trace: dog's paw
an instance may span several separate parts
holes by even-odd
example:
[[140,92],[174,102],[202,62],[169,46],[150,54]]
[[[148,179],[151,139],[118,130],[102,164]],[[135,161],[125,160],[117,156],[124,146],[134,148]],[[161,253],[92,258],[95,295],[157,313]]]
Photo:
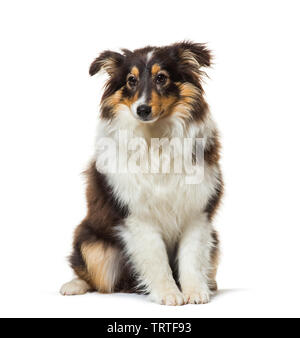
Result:
[[79,279],[73,279],[73,280],[67,283],[63,284],[60,290],[60,293],[63,295],[77,295],[84,294],[88,291],[90,290],[90,286],[83,280]]
[[173,306],[179,306],[184,304],[184,297],[182,293],[178,290],[174,289],[175,290],[167,290],[163,292],[153,293],[150,294],[150,297],[153,301],[162,305]]
[[209,288],[205,288],[196,288],[188,291],[184,291],[183,294],[184,294],[184,298],[185,304],[205,304],[209,302],[210,297],[210,293]]

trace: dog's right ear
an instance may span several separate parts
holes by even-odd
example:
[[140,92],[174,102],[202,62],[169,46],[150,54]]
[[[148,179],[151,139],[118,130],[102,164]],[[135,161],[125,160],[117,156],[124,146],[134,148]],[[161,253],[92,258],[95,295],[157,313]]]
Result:
[[116,69],[123,63],[124,59],[124,55],[121,54],[116,52],[110,51],[104,51],[94,60],[90,66],[89,73],[92,76],[99,72],[102,68],[103,69],[111,76],[115,73]]

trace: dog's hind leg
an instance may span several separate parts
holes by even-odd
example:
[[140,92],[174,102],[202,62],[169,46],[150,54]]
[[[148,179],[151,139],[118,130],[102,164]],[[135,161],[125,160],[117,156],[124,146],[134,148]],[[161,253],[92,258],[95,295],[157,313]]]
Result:
[[103,241],[100,240],[92,242],[83,242],[79,247],[75,246],[70,260],[72,267],[79,278],[73,280],[63,285],[60,291],[62,295],[70,295],[83,294],[89,291],[95,290],[102,293],[110,293],[114,291],[117,284],[120,279],[121,265],[121,253],[119,249]]
[[121,253],[119,249],[111,245],[100,240],[95,242],[89,243],[83,243],[81,247],[82,256],[85,263],[86,269],[88,276],[88,280],[89,284],[93,286],[94,289],[102,293],[110,293],[114,291],[115,287],[118,282],[120,278],[121,268]]

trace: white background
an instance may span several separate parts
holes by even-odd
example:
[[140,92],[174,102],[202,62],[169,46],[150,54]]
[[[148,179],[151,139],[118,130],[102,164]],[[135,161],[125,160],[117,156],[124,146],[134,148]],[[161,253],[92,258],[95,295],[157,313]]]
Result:
[[[300,96],[299,1],[187,1],[53,1],[12,1],[1,1],[0,14],[1,49],[0,54],[0,140],[1,152],[0,199],[1,210],[0,249],[0,316],[69,316],[122,317],[146,316],[158,317],[263,316],[300,316],[299,227],[300,162],[299,153]],[[90,78],[87,71],[90,63],[103,49],[136,48],[148,45],[163,45],[184,39],[206,42],[215,55],[215,64],[205,87],[209,104],[222,134],[223,148],[222,164],[226,186],[225,198],[215,223],[220,233],[223,254],[218,276],[220,291],[208,305],[188,305],[180,307],[165,307],[152,303],[144,296],[118,294],[112,295],[89,294],[81,296],[63,297],[58,294],[59,287],[73,276],[66,259],[71,250],[72,231],[85,215],[84,179],[81,175],[92,153],[103,78]]]

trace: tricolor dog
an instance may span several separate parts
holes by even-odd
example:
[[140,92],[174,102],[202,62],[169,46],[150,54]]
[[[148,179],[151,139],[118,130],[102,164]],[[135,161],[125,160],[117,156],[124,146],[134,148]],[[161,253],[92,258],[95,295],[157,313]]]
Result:
[[[163,47],[147,47],[131,51],[123,49],[121,53],[110,51],[103,51],[90,66],[90,75],[94,75],[103,70],[107,72],[108,78],[102,98],[95,147],[95,155],[86,171],[87,185],[87,215],[75,231],[73,246],[70,263],[76,275],[75,279],[63,285],[60,292],[64,295],[72,295],[95,291],[103,293],[128,292],[146,293],[154,301],[164,305],[200,304],[208,302],[213,291],[217,290],[216,277],[219,253],[218,237],[212,223],[221,199],[223,188],[219,159],[220,144],[216,127],[204,97],[203,85],[204,68],[210,66],[211,56],[205,45],[187,41]],[[180,173],[174,169],[185,141],[202,139],[203,161],[197,162],[197,150],[192,152],[193,167],[201,166],[201,181],[187,182],[187,172],[183,169]],[[145,159],[153,159],[153,147],[156,143],[158,170],[142,170],[138,163]],[[119,164],[137,158],[137,164],[126,170]],[[110,143],[115,145],[112,151],[107,151],[103,145]],[[120,134],[127,138],[120,141]],[[162,151],[165,144],[169,151]],[[171,170],[162,172],[161,167]],[[102,160],[104,152],[106,161]]]

